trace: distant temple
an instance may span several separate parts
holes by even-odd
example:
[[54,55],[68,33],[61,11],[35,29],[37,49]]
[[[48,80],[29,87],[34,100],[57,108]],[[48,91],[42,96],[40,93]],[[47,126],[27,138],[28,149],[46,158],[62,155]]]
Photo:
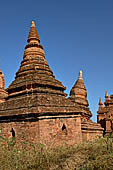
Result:
[[21,63],[20,67],[16,74],[15,79],[9,86],[6,90],[4,84],[4,75],[0,70],[0,127],[1,133],[0,135],[6,138],[14,137],[15,135],[17,141],[22,141],[24,140],[36,143],[41,143],[51,145],[67,143],[68,144],[72,144],[79,143],[83,141],[93,140],[99,136],[103,136],[103,129],[99,123],[95,123],[90,120],[92,114],[88,106],[87,96],[87,92],[83,80],[82,75],[82,71],[80,71],[78,79],[75,83],[71,90],[68,98],[66,98],[66,94],[64,93],[65,87],[56,79],[45,58],[43,47],[40,43],[40,39],[35,26],[35,24],[32,20],[32,22],[27,42],[28,42],[25,48],[23,59]]
[[112,133],[113,131],[113,95],[110,96],[110,99],[106,90],[105,99],[104,105],[106,106],[103,107],[102,99],[100,97],[98,112],[97,118],[97,122],[101,124],[101,125],[104,129],[104,134]]

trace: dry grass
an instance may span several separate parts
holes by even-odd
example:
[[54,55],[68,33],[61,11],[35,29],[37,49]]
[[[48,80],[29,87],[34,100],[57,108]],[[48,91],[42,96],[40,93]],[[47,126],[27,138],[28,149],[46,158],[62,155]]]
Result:
[[22,143],[22,150],[18,149],[15,143],[15,139],[8,141],[10,140],[4,141],[8,144],[3,144],[3,140],[1,140],[0,149],[0,170],[78,170],[102,170],[100,169],[107,170],[112,170],[113,168],[113,153],[112,138],[106,138],[102,139],[100,137],[97,141],[93,142],[83,143],[79,145],[75,146],[66,146],[50,148],[47,149],[44,145],[40,144],[29,144],[27,142],[27,146],[29,145],[29,150],[27,149],[26,144],[26,143]]

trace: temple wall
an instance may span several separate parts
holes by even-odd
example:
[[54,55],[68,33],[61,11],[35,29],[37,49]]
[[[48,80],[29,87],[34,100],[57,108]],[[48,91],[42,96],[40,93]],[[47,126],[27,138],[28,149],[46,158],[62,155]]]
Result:
[[[64,144],[71,144],[69,145],[77,144],[81,142],[82,142],[81,124],[81,120],[80,116],[76,116],[74,117],[69,117],[68,119],[64,117],[51,118],[47,117],[42,119],[42,118],[35,122],[16,122],[4,123],[0,123],[0,136],[1,136],[7,139],[12,137],[11,129],[13,128],[15,132],[16,142],[20,144],[21,144],[21,142],[40,143],[49,145],[50,146]],[[62,127],[64,126],[65,128]]]
[[[42,121],[40,121],[40,140],[45,143],[48,143],[51,147],[52,145],[67,144],[71,144],[69,145],[77,144],[81,142],[82,142],[81,124],[81,118],[78,116],[77,116],[73,118],[63,118],[49,119],[48,120],[46,119]],[[63,126],[64,124],[66,128],[67,129],[62,130]]]
[[39,140],[39,135],[38,137],[39,133],[38,134],[39,130],[39,122],[11,122],[9,123],[0,123],[0,126],[1,132],[0,136],[4,137],[5,139],[12,138],[12,136],[11,129],[13,128],[15,132],[15,135],[17,143],[19,143],[24,141],[28,142],[27,141],[31,142],[29,141],[36,142],[34,141]]
[[103,131],[95,130],[82,130],[82,139],[84,142],[93,140],[98,138],[99,137],[103,137]]
[[108,133],[112,131],[111,121],[110,120],[106,120],[106,133]]
[[91,121],[90,122],[88,121],[83,123],[82,124],[82,141],[88,141],[97,139],[99,137],[103,137],[103,130],[104,130],[100,125],[100,124],[95,123]]

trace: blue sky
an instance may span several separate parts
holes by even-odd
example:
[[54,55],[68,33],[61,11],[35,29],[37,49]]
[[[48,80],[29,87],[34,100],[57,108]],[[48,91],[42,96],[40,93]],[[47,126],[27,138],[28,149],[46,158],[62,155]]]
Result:
[[66,93],[68,94],[78,77],[79,70],[83,70],[83,77],[87,92],[90,110],[92,111],[93,115],[92,119],[96,122],[96,114],[98,107],[99,96],[100,98],[101,96],[104,103],[104,97],[106,89],[109,95],[113,93],[113,35],[113,0],[41,0],[21,0],[17,1],[13,0],[7,1],[5,0],[0,3],[0,66],[5,76],[6,88],[8,87],[10,83],[14,80],[15,74],[19,68],[21,62],[23,57],[24,52],[24,48],[27,42],[26,43],[32,19],[36,22],[36,26],[41,40],[41,44],[43,45],[48,63],[50,67],[54,73],[55,77],[60,81],[67,87]]

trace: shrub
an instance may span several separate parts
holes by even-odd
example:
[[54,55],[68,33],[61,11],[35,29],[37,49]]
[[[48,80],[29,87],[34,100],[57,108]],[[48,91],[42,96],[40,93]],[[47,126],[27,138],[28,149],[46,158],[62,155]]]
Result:
[[108,137],[107,137],[103,139],[99,138],[97,141],[93,142],[83,143],[79,145],[71,146],[62,146],[51,148],[46,148],[48,147],[42,144],[31,144],[27,142],[23,142],[21,143],[22,147],[18,147],[16,143],[16,138],[8,139],[6,140],[2,138],[0,138],[0,170],[78,170],[97,170],[95,169],[102,170],[100,169],[107,170],[112,170],[113,160],[113,153],[112,138]]

